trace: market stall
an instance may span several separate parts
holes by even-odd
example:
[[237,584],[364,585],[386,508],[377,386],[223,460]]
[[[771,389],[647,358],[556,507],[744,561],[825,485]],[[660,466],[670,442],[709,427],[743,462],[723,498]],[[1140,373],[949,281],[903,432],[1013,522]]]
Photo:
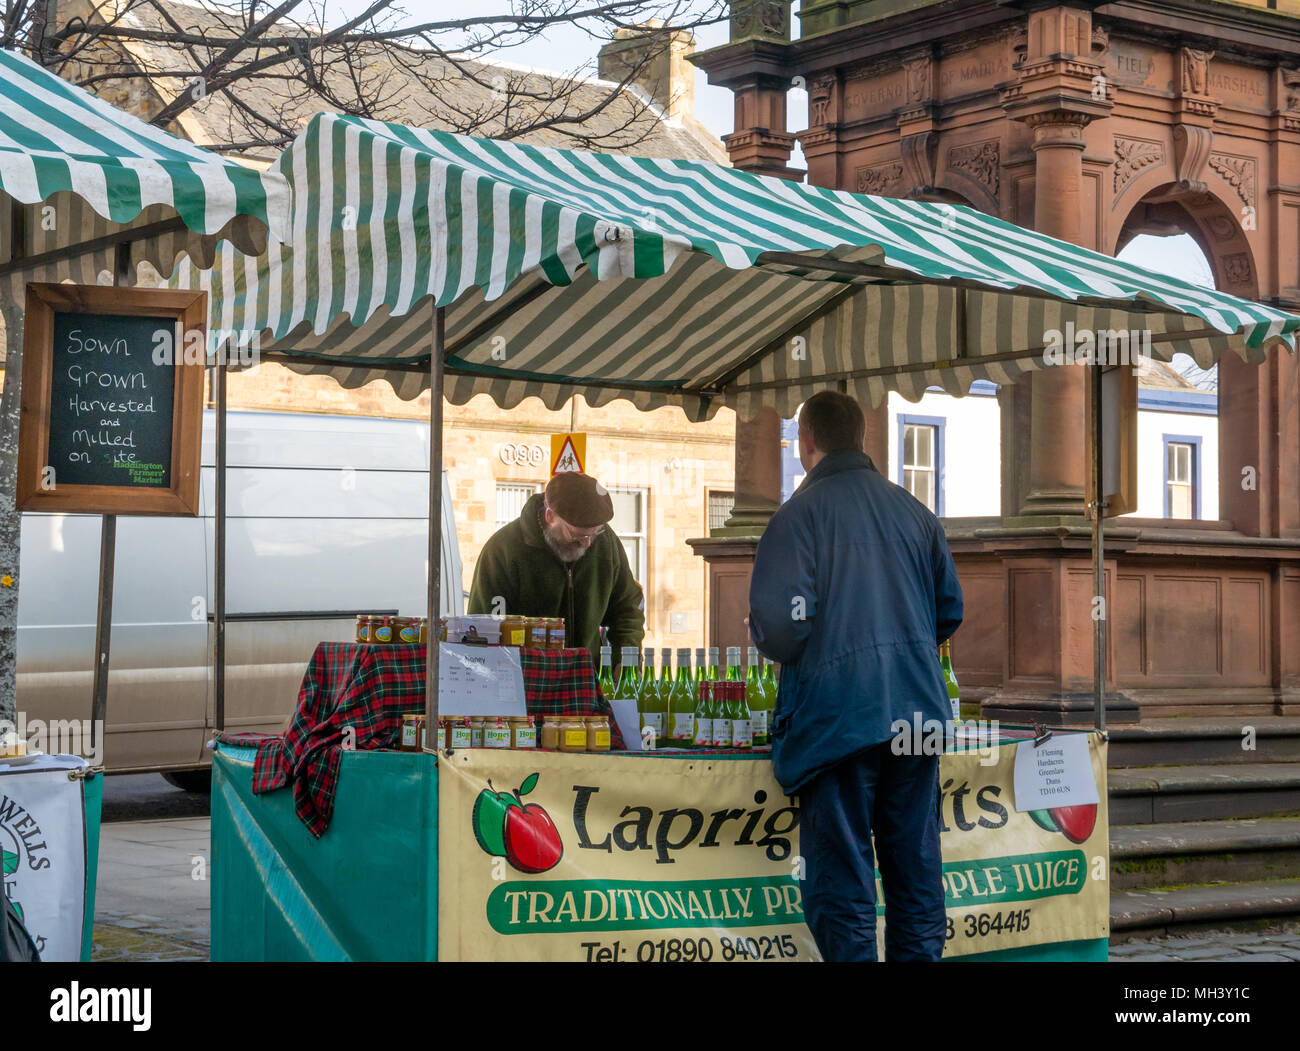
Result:
[[[0,419],[0,448],[6,450],[0,475],[0,534],[8,551],[19,552],[20,516],[15,505],[20,404],[26,413],[38,394],[22,390],[25,304],[30,284],[143,284],[158,299],[156,275],[170,273],[181,256],[199,266],[211,264],[220,241],[250,255],[264,250],[268,240],[289,236],[289,184],[279,173],[254,171],[224,159],[123,112],[14,52],[0,49],[0,312],[4,325],[4,388]],[[27,737],[19,732],[20,744],[0,758],[0,841],[10,834],[5,853],[5,880],[32,903],[42,901],[31,928],[46,959],[90,958],[102,778],[78,756],[26,754]],[[85,719],[67,719],[85,755],[97,755],[107,714],[111,635],[115,514],[103,514],[97,620],[92,695],[86,697]],[[12,699],[16,675],[19,566],[0,565],[0,695]],[[32,859],[25,848],[38,823],[58,856]],[[38,466],[48,470],[50,460],[41,449]]]
[[[505,408],[533,395],[554,409],[575,393],[597,406],[620,396],[645,409],[673,403],[697,421],[728,404],[744,417],[765,404],[788,414],[811,393],[832,384],[874,405],[891,389],[915,400],[932,384],[962,395],[977,378],[1005,384],[1032,370],[1074,362],[1046,352],[1064,331],[1146,332],[1157,357],[1186,351],[1205,367],[1227,351],[1259,364],[1273,347],[1291,347],[1300,318],[1141,269],[964,208],[848,194],[701,163],[589,154],[490,141],[320,114],[277,163],[295,187],[295,243],[257,260],[227,251],[203,274],[182,263],[172,284],[209,290],[212,326],[260,332],[262,357],[303,373],[327,373],[349,388],[383,377],[406,399],[431,389],[430,465],[441,463],[442,396],[460,404],[483,392]],[[520,763],[538,766],[531,791],[572,780],[590,762],[617,784],[632,785],[665,768],[678,777],[728,774],[741,790],[775,799],[769,764],[757,755],[734,760],[689,755],[481,757],[475,749],[437,752],[439,647],[434,636],[425,650],[425,763],[439,763],[440,833],[427,810],[393,816],[414,821],[442,889],[468,861],[462,802],[493,767],[524,810]],[[1057,892],[1092,901],[1081,924],[1022,929],[1025,917],[977,913],[976,939],[996,922],[1000,940],[964,942],[968,950],[1081,943],[1086,955],[1105,939],[1105,744],[1094,735],[1085,748],[1098,800],[1078,857],[1050,859]],[[439,924],[440,956],[532,954],[530,943],[448,934],[449,914]],[[243,795],[241,758],[224,752],[217,757],[218,797],[243,800],[250,822],[263,813]],[[1037,810],[1008,812],[1007,834],[1079,835],[1083,825],[1031,817]],[[430,489],[429,610],[439,609],[440,486]],[[347,795],[349,767],[368,780],[391,760],[342,755],[339,796]],[[1022,855],[954,851],[957,859],[1034,858],[1039,848],[1026,837]],[[785,894],[771,870],[737,874]],[[214,891],[214,928],[223,923],[219,872]],[[649,805],[684,810],[683,797]],[[1026,875],[1012,864],[997,880]],[[997,744],[1018,756],[1024,741]],[[453,894],[459,922],[466,898]],[[1008,921],[1018,941],[1004,940]]]

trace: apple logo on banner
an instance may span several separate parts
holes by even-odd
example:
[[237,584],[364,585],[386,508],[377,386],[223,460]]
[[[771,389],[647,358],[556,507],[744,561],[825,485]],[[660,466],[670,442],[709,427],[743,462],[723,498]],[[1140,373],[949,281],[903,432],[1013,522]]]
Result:
[[522,796],[531,793],[537,784],[540,774],[532,773],[515,792],[496,792],[489,779],[487,788],[480,792],[475,801],[472,815],[475,837],[481,848],[490,855],[506,858],[510,865],[518,871],[527,874],[541,873],[554,867],[563,857],[563,845],[557,828],[547,812],[539,803],[523,804]]

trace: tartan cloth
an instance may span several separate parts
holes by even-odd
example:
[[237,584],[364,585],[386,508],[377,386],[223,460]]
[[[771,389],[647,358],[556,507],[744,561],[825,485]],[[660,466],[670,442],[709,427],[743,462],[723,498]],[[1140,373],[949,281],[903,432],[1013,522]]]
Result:
[[[376,645],[324,642],[317,645],[301,684],[297,707],[283,736],[242,733],[218,733],[215,739],[229,745],[257,747],[251,790],[258,795],[293,784],[296,813],[314,837],[321,837],[330,823],[339,777],[345,735],[349,726],[355,735],[351,745],[357,750],[398,748],[403,715],[421,713],[425,705],[425,647],[421,644]],[[598,690],[591,660],[585,649],[547,650],[524,648],[519,651],[527,710],[530,715],[603,715],[610,719],[612,749],[625,748],[611,709]]]

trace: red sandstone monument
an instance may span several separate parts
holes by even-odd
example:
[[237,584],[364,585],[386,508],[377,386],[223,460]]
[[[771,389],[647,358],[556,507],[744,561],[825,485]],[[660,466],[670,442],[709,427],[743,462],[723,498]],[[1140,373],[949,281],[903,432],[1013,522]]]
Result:
[[[804,150],[810,183],[854,191],[961,204],[1112,255],[1138,234],[1190,233],[1207,256],[1218,288],[1300,312],[1300,2],[1218,3],[1205,0],[1068,4],[1006,0],[802,0],[800,38],[791,40],[790,0],[733,0],[729,43],[694,57],[712,82],[735,92],[736,131],[724,140],[736,167],[781,177],[802,178],[788,163],[796,138]],[[1257,716],[1300,714],[1300,427],[1297,359],[1278,354],[1260,369],[1226,357],[1219,368],[1221,521],[1111,520],[1107,532],[1109,720],[1117,723],[1166,715]],[[1002,389],[1001,516],[945,521],[965,589],[968,616],[952,647],[965,698],[981,698],[984,714],[1017,721],[1092,722],[1092,584],[1084,506],[1084,370],[1062,368]],[[779,422],[771,409],[736,427],[736,510],[727,528],[692,544],[710,565],[712,641],[720,645],[742,644],[750,559],[762,526],[779,501]],[[796,134],[787,131],[786,94],[793,85],[809,91],[809,128]],[[884,404],[869,411],[868,452],[884,463]]]

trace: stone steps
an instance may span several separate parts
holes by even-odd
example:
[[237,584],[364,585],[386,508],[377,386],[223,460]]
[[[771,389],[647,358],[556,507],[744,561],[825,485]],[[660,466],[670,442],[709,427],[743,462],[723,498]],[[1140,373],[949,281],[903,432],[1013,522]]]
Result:
[[1300,763],[1207,763],[1198,765],[1109,769],[1109,820],[1112,828],[1119,826],[1261,817],[1286,813],[1300,813]]
[[1144,719],[1140,725],[1115,725],[1110,731],[1108,784],[1111,857],[1111,941],[1121,944],[1127,935],[1267,927],[1300,916],[1300,719],[1262,716],[1231,720],[1188,717]]
[[1266,926],[1282,918],[1300,915],[1300,877],[1296,879],[1151,889],[1111,890],[1111,920],[1112,942],[1121,943],[1126,933],[1184,933],[1201,930]]
[[1271,818],[1267,819],[1180,822],[1112,827],[1110,837],[1112,891],[1143,890],[1198,884],[1206,885],[1274,881],[1300,877],[1300,818]]
[[1151,718],[1134,725],[1118,724],[1109,728],[1108,763],[1111,769],[1135,767],[1204,764],[1300,763],[1300,718],[1270,716],[1244,717],[1234,720],[1182,717]]

